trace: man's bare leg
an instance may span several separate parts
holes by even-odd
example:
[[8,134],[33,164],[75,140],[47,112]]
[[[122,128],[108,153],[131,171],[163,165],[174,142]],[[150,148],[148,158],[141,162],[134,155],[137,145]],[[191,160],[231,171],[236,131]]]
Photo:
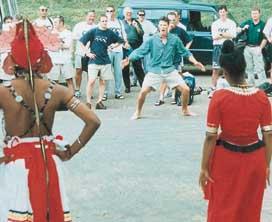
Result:
[[81,83],[82,79],[82,69],[78,68],[76,68],[76,72],[75,79],[76,87],[75,88],[76,90],[80,90]]
[[73,91],[74,94],[74,87],[73,80],[71,77],[70,79],[66,79],[66,82],[69,89]]
[[164,82],[162,82],[160,86],[160,95],[159,100],[164,101],[164,95],[167,88],[167,84]]
[[132,117],[130,118],[133,120],[139,119],[141,116],[141,114],[144,102],[145,102],[145,99],[148,93],[149,94],[151,92],[152,88],[150,87],[144,87],[146,88],[142,88],[139,94],[137,99],[136,110]]
[[90,77],[87,83],[86,90],[86,97],[87,103],[91,104],[91,99],[94,86],[95,83],[95,79],[92,79]]
[[215,89],[217,82],[217,81],[219,77],[219,69],[213,69],[212,74],[212,87],[214,87]]
[[99,79],[99,93],[97,102],[101,102],[103,98],[105,90],[106,83],[105,80]]
[[182,114],[185,116],[193,116],[197,115],[189,111],[188,106],[190,91],[189,87],[185,84],[181,84],[183,85],[179,85],[175,88],[177,89],[181,92],[182,108],[181,106],[182,110]]

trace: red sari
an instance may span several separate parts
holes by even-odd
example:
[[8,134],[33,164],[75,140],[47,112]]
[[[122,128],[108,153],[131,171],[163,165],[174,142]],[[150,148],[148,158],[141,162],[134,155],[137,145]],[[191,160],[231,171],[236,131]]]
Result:
[[[210,175],[214,179],[214,183],[208,183],[205,194],[205,198],[209,200],[208,209],[208,222],[260,222],[260,216],[266,180],[266,170],[267,166],[265,156],[265,151],[263,147],[252,152],[247,153],[235,152],[228,150],[221,145],[216,145],[210,164]],[[232,144],[243,146],[252,144],[258,141],[258,136],[257,131],[260,126],[265,131],[271,130],[271,106],[266,94],[255,88],[251,88],[243,89],[235,87],[219,90],[215,92],[209,106],[207,121],[207,132],[216,133],[220,125],[221,130],[219,138]]]

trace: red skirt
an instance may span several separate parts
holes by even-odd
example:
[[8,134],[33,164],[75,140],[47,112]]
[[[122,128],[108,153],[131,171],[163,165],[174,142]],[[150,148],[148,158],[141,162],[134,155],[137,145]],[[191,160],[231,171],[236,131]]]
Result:
[[208,222],[260,222],[260,217],[266,180],[266,167],[267,169],[264,147],[249,153],[239,153],[230,151],[220,146],[216,146],[211,163],[211,176],[214,180],[214,183],[208,183],[205,194],[205,198],[209,200],[208,209]]

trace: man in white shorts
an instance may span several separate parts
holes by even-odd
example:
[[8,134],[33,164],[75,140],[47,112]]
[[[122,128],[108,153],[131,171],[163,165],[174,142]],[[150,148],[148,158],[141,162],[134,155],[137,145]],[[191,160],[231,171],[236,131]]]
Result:
[[73,38],[76,43],[75,56],[75,63],[74,65],[76,70],[75,81],[76,85],[75,92],[75,96],[79,98],[80,96],[81,98],[81,93],[80,89],[82,78],[82,59],[84,56],[84,54],[81,49],[79,41],[82,36],[87,32],[93,28],[94,28],[98,25],[95,24],[95,12],[96,11],[92,10],[88,12],[87,12],[86,16],[85,21],[80,22],[75,25],[73,29]]
[[167,17],[162,17],[159,21],[159,33],[154,35],[143,44],[139,48],[132,52],[130,56],[123,61],[122,66],[124,67],[128,65],[130,60],[135,60],[143,58],[146,54],[151,53],[150,64],[148,68],[148,72],[145,77],[141,90],[138,97],[136,110],[134,114],[131,119],[139,119],[141,115],[142,108],[147,94],[154,90],[158,89],[161,83],[164,82],[171,88],[176,88],[182,92],[182,114],[186,116],[190,116],[195,115],[188,110],[189,88],[184,81],[175,68],[174,62],[174,58],[177,58],[177,56],[184,57],[182,56],[188,57],[189,61],[193,63],[195,66],[205,72],[205,67],[199,62],[195,59],[188,49],[186,49],[180,39],[175,35],[168,32],[169,25],[169,21]]
[[71,50],[72,44],[72,32],[65,27],[64,22],[64,17],[59,15],[56,19],[55,17],[53,21],[54,25],[54,28],[52,32],[57,33],[61,41],[61,48],[56,52],[50,52],[50,56],[53,64],[53,66],[49,74],[48,78],[55,81],[60,83],[64,80],[66,81],[68,88],[74,91],[73,79],[74,75],[73,73],[72,58],[72,54]]
[[[124,41],[117,34],[110,29],[107,28],[108,19],[106,15],[101,15],[100,18],[98,27],[91,30],[86,33],[80,40],[82,49],[89,58],[88,73],[89,78],[86,89],[87,104],[91,109],[91,99],[94,85],[99,72],[100,74],[99,95],[96,105],[96,109],[106,109],[106,106],[102,102],[103,97],[105,89],[105,81],[113,79],[112,69],[111,65],[111,61],[109,57],[108,51],[113,49],[119,46]],[[90,49],[86,46],[89,41],[90,43]]]

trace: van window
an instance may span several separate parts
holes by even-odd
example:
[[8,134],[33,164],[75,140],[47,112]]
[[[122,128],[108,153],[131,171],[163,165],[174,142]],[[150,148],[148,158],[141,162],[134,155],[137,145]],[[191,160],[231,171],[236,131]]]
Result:
[[163,16],[167,16],[168,13],[172,11],[175,11],[173,10],[162,9],[160,10],[161,9],[155,10],[151,10],[147,9],[145,10],[146,16],[145,15],[146,19],[150,20],[151,21],[156,25],[158,24],[158,22],[159,18]]
[[207,32],[211,32],[211,26],[212,24],[218,17],[216,13],[212,11],[191,11],[190,10],[189,15],[188,31],[194,31]]

